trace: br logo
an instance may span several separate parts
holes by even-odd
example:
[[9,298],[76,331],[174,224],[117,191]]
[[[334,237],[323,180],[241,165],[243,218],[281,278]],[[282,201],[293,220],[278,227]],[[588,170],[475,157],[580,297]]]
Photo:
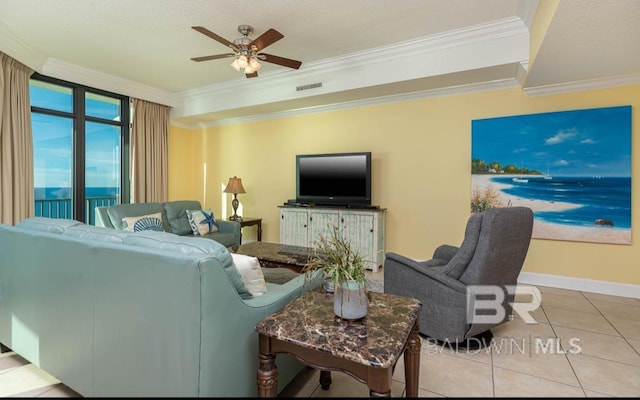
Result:
[[[538,322],[529,314],[539,308],[541,301],[541,294],[538,288],[531,286],[525,286],[521,285],[517,286],[509,285],[505,286],[489,285],[471,285],[467,287],[466,297],[467,305],[467,322],[475,324],[497,324],[505,321],[506,314],[509,307],[520,316],[525,323],[530,324],[535,324]],[[507,302],[507,295],[514,299],[513,302]],[[529,297],[526,301],[521,300],[522,297]],[[518,301],[515,301],[515,296],[518,296]]]

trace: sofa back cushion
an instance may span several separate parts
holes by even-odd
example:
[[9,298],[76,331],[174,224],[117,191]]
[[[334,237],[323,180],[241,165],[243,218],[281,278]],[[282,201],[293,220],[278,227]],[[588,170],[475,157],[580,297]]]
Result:
[[128,217],[133,217],[159,213],[163,213],[164,209],[161,203],[135,203],[131,204],[120,204],[111,206],[106,210],[115,229],[124,230],[123,222],[123,218]]
[[209,254],[214,256],[219,260],[232,284],[242,299],[249,299],[253,298],[252,293],[246,288],[229,252],[226,247],[216,241],[197,237],[184,237],[168,232],[142,231],[131,233],[124,238],[124,243],[128,245],[139,246],[162,249],[184,254]]
[[32,217],[24,219],[16,224],[16,226],[25,229],[63,234],[68,228],[84,224],[83,223],[75,220],[43,217]]
[[124,243],[124,238],[127,236],[126,232],[113,229],[82,224],[80,225],[72,226],[65,230],[64,235],[81,239],[85,239],[94,240],[102,242]]
[[166,202],[163,204],[168,224],[170,228],[170,232],[180,235],[193,234],[186,210],[201,210],[202,208],[200,202],[195,200],[181,200],[177,201]]

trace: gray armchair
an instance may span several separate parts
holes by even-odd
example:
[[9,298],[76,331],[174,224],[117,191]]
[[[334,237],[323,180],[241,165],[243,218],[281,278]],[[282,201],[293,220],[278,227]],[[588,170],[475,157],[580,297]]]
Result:
[[[471,216],[467,223],[463,241],[460,246],[440,245],[435,251],[431,260],[419,261],[394,253],[387,253],[384,265],[384,292],[418,299],[423,303],[419,319],[419,331],[422,335],[442,343],[454,344],[461,347],[484,347],[492,336],[490,329],[511,318],[515,286],[529,248],[533,225],[533,211],[526,207],[507,207],[503,208],[491,208]],[[492,317],[493,310],[486,309],[486,300],[492,299],[481,294],[500,289],[502,293],[495,296],[496,302],[504,293],[504,300],[501,304],[505,313],[502,319],[497,311]],[[482,315],[474,321],[471,317]],[[484,299],[483,303],[476,302]]]

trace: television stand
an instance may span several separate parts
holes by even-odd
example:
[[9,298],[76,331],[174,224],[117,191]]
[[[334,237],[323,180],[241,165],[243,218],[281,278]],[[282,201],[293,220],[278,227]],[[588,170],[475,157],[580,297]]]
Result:
[[346,238],[358,238],[356,243],[351,243],[353,249],[359,252],[365,261],[366,267],[376,273],[384,261],[385,247],[384,230],[386,209],[378,206],[357,205],[345,206],[332,205],[328,206],[317,205],[295,206],[286,204],[280,207],[280,244],[307,247],[315,247],[321,235],[325,238],[329,237],[333,226],[339,227]]
[[356,209],[375,210],[379,209],[381,208],[377,205],[347,205],[346,208],[352,209]]
[[355,210],[359,209],[366,210],[376,210],[381,209],[379,205],[353,204],[321,204],[302,202],[298,202],[294,200],[289,200],[285,202],[284,201],[283,206],[292,207],[314,207],[319,208],[342,209],[351,209]]

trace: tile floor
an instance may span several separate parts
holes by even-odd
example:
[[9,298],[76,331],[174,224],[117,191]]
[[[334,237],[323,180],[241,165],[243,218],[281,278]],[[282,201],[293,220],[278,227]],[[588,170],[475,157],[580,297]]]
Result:
[[[545,287],[538,287],[542,296],[541,306],[532,313],[538,324],[527,324],[518,315],[511,321],[493,330],[494,338],[489,348],[481,350],[459,350],[438,346],[423,339],[420,369],[419,397],[640,397],[640,299],[613,296]],[[0,397],[79,397],[74,393],[53,377],[26,362],[22,363],[14,353],[0,354]],[[306,368],[281,394],[282,397],[368,397],[368,387],[345,374],[333,371],[331,389],[324,391],[318,384],[319,372]],[[405,395],[403,361],[397,363],[391,395],[396,397]],[[382,270],[371,277],[382,281]]]

